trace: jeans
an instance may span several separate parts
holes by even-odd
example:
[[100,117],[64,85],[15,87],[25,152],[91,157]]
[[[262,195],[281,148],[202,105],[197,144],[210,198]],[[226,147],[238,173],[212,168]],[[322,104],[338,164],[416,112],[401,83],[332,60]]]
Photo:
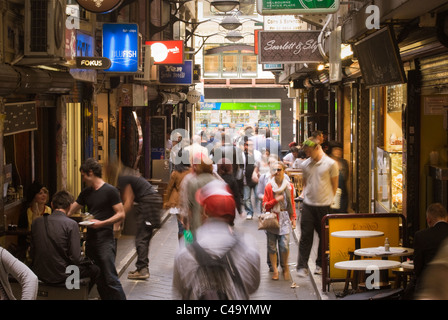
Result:
[[119,279],[116,268],[115,263],[116,249],[112,229],[101,229],[97,230],[89,230],[87,235],[86,248],[86,255],[101,269],[97,281],[97,288],[102,300],[126,300],[126,297]]
[[152,210],[151,206],[153,204],[146,202],[140,202],[136,207],[136,223],[137,227],[135,241],[135,245],[137,253],[136,269],[140,270],[144,268],[148,268],[149,262],[149,251],[150,241],[153,235],[154,226],[149,222],[151,217],[150,210]]
[[257,189],[257,185],[253,186],[244,185],[243,190],[243,201],[244,207],[246,211],[247,216],[253,216],[254,212],[251,199],[252,189],[254,193],[255,203],[255,207],[258,208],[260,207],[260,200],[257,195],[256,191]]
[[329,206],[318,207],[314,206],[310,206],[302,202],[301,209],[302,207],[301,228],[301,236],[299,246],[299,255],[298,260],[297,269],[303,268],[307,268],[311,249],[313,244],[314,230],[318,233],[319,238],[318,255],[317,253],[316,265],[322,268],[322,262],[321,251],[322,247],[321,226],[321,221],[324,216],[331,213],[331,210]]
[[274,234],[270,232],[266,232],[267,236],[268,248],[268,253],[272,254],[277,253],[277,243],[278,245],[280,256],[281,254],[289,251],[289,247],[290,233],[282,235]]

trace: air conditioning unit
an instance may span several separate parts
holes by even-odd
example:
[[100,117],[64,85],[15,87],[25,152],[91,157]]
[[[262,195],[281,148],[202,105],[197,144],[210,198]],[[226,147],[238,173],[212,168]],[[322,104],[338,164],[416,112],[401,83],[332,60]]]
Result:
[[25,0],[25,48],[24,50],[25,56],[34,57],[38,57],[61,58],[65,57],[65,43],[66,9],[66,0]]
[[152,62],[151,52],[150,45],[143,45],[142,48],[142,53],[143,57],[142,62],[142,72],[134,74],[134,81],[145,82],[155,81],[156,79],[153,71],[152,70],[153,63]]

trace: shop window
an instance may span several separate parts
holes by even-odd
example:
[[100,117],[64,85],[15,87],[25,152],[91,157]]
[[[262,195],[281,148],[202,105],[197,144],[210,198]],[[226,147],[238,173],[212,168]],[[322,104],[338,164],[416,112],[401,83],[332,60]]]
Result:
[[204,55],[203,65],[204,71],[204,78],[231,78],[235,79],[240,78],[256,78],[258,66],[257,60],[257,56],[252,53],[243,53],[239,51],[220,53],[216,54]]
[[238,56],[236,55],[224,55],[222,58],[223,63],[222,76],[225,77],[230,77],[234,78],[238,77]]
[[203,65],[204,71],[204,76],[216,78],[220,77],[220,66],[219,68],[220,62],[220,56],[218,55],[213,55],[209,56],[205,56],[204,59],[204,67]]
[[240,74],[244,77],[256,77],[257,73],[257,57],[252,55],[243,55],[242,58],[242,74]]

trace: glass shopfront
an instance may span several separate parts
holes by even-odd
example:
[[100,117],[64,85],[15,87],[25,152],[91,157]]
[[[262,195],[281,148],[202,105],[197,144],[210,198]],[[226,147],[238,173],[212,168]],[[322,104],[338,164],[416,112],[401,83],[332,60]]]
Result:
[[281,104],[280,100],[276,101],[230,101],[220,100],[222,101],[208,101],[200,103],[200,111],[196,111],[195,122],[195,133],[203,131],[214,133],[221,124],[224,128],[233,129],[237,131],[247,126],[258,127],[262,130],[263,129],[269,128],[271,132],[271,137],[280,141]]
[[378,104],[377,112],[376,131],[377,142],[375,168],[375,208],[376,212],[385,212],[402,213],[403,195],[403,140],[402,115],[406,101],[406,93],[407,87],[404,83],[403,85],[398,85],[383,87],[376,90],[381,90],[381,93],[377,92],[377,100],[385,102]]

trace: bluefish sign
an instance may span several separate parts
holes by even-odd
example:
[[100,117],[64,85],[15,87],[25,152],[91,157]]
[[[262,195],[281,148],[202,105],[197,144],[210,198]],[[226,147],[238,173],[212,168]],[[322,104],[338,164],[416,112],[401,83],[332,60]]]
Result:
[[103,24],[103,56],[111,60],[111,68],[104,70],[108,72],[138,72],[139,50],[138,24]]
[[180,65],[176,64],[170,65],[159,65],[159,82],[162,84],[177,84],[188,85],[193,83],[193,67],[192,60],[184,60],[184,64]]

